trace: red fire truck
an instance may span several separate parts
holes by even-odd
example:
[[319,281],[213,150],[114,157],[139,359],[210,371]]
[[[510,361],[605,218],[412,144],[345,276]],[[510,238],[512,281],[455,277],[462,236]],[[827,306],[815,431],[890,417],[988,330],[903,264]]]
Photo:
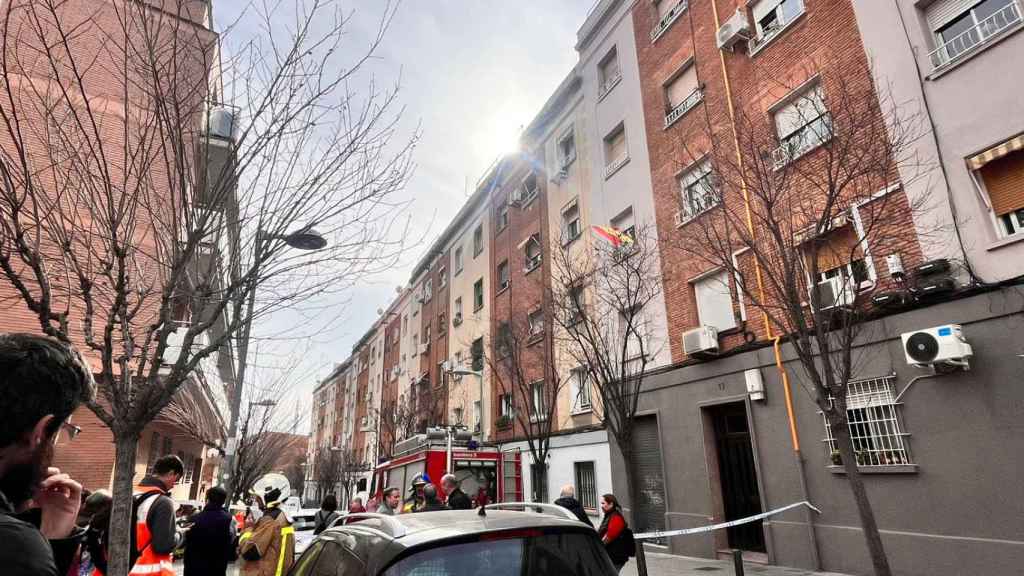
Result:
[[393,486],[402,489],[403,500],[411,497],[411,484],[418,474],[425,473],[440,490],[440,479],[446,473],[451,472],[459,479],[461,488],[473,501],[475,505],[498,502],[511,502],[522,501],[521,455],[519,450],[501,452],[497,446],[482,444],[474,439],[468,430],[457,428],[431,428],[424,434],[418,434],[398,443],[395,448],[395,455],[389,460],[381,463],[375,468],[370,492],[379,502],[384,488]]

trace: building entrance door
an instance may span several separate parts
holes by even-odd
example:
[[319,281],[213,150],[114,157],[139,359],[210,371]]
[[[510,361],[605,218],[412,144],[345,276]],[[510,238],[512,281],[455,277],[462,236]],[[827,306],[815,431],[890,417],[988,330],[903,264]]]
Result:
[[[762,510],[748,420],[744,403],[738,402],[714,407],[711,411],[718,455],[719,473],[725,520],[730,521],[759,514]],[[766,551],[762,521],[757,521],[727,528],[729,548],[760,552]]]

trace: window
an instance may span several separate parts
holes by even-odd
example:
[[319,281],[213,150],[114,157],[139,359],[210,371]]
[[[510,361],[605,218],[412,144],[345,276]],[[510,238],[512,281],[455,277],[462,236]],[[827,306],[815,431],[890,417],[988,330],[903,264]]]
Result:
[[453,420],[454,424],[458,425],[462,425],[463,421],[463,408],[459,407],[453,408]]
[[[895,400],[893,393],[895,378],[890,376],[849,382],[847,394],[847,413],[849,429],[858,466],[887,466],[912,464],[906,440],[908,434],[904,433],[898,409],[899,405]],[[836,444],[826,419],[825,423],[826,443],[832,465],[842,465]]]
[[478,372],[483,370],[484,366],[484,345],[483,338],[481,337],[474,340],[471,345],[471,369]]
[[453,323],[454,326],[458,326],[462,323],[463,307],[462,296],[455,299],[453,307],[454,308]]
[[438,283],[440,288],[445,287],[447,282],[447,273],[446,266],[440,265],[438,272]]
[[547,401],[545,385],[543,380],[538,380],[530,384],[531,398],[531,421],[536,422],[545,421],[547,417],[548,402]]
[[473,402],[473,416],[474,428],[476,432],[481,430],[482,415],[481,402],[482,401],[478,400]]
[[568,292],[566,305],[567,311],[567,325],[571,326],[582,320],[585,314],[585,305],[582,285],[572,286]]
[[483,250],[483,227],[481,223],[474,231],[473,236],[473,252],[474,258],[480,254]]
[[682,174],[679,178],[679,183],[681,195],[681,215],[680,222],[684,222],[696,216],[718,204],[720,200],[715,185],[710,160],[703,160]]
[[[648,321],[642,309],[638,307],[631,310],[619,310],[618,324],[620,343],[625,346],[625,356],[624,360],[629,361],[641,359],[649,353],[646,347],[647,339]],[[616,348],[622,349],[617,343]]]
[[695,66],[692,62],[664,85],[664,91],[666,106],[665,127],[670,126],[698,103],[702,98],[702,94],[699,89]]
[[512,352],[513,340],[513,335],[510,324],[506,321],[501,321],[498,326],[495,342],[495,352],[497,357],[501,358],[505,358]]
[[478,279],[474,284],[474,312],[478,311],[482,309],[484,305],[484,294],[483,279]]
[[761,0],[753,5],[752,12],[756,26],[757,36],[754,49],[765,44],[778,35],[786,26],[792,22],[804,12],[803,0]]
[[424,325],[423,336],[423,341],[424,345],[429,345],[430,341],[431,332],[431,328],[430,324]]
[[403,315],[402,322],[402,334],[405,335],[407,334],[408,321],[408,317],[407,315]]
[[543,309],[538,309],[528,314],[529,336],[532,338],[542,335],[544,331],[544,318]]
[[1022,22],[1020,5],[1014,0],[940,0],[930,4],[926,9],[926,18],[935,38],[936,48],[931,54],[933,66],[938,68],[954,61],[987,43],[1014,25]]
[[610,225],[617,230],[634,241],[625,243],[620,246],[619,250],[634,250],[638,247],[635,242],[636,236],[636,229],[632,207],[630,207],[611,220]]
[[432,299],[432,278],[427,278],[424,284],[423,289],[423,301],[428,302]]
[[817,268],[819,275],[819,281],[837,277],[852,279],[855,287],[860,287],[862,283],[872,281],[862,250],[862,244],[852,226],[843,226],[824,235],[814,238],[808,242],[808,249],[816,250]]
[[688,4],[686,0],[654,0],[657,11],[657,17],[658,19],[650,33],[651,41],[654,42],[664,31],[668,29],[671,25],[686,8]]
[[561,236],[563,246],[568,244],[580,237],[582,231],[581,226],[578,202],[574,201],[561,211]]
[[574,135],[574,129],[571,125],[562,136],[558,139],[557,146],[558,152],[559,166],[562,171],[566,171],[571,164],[576,160],[576,147]]
[[617,50],[613,46],[598,65],[599,99],[607,94],[621,79],[621,73],[617,56]]
[[509,287],[510,281],[508,260],[505,260],[500,263],[499,264],[497,269],[498,293],[500,293]]
[[570,388],[572,396],[572,413],[578,413],[589,412],[592,408],[591,392],[588,374],[585,368],[578,367],[571,370],[570,375]]
[[524,247],[525,255],[525,261],[524,272],[529,272],[539,267],[542,261],[542,247],[538,235],[535,234],[528,238]]
[[[996,218],[1000,235],[1007,236],[1024,232],[1024,136],[1013,139],[1008,145],[1021,147],[1014,151],[989,161],[981,166],[977,171],[988,195],[992,210]],[[994,149],[999,151],[1004,145]]]
[[814,86],[780,108],[773,114],[780,145],[773,155],[775,166],[779,168],[812,150],[830,139],[832,135],[831,118],[828,112],[820,83]]
[[463,259],[463,250],[462,246],[455,247],[454,256],[454,275],[457,275],[462,272],[464,266]]
[[437,317],[438,331],[439,337],[445,333],[447,326],[446,315],[444,312],[440,312]]
[[497,207],[496,222],[496,230],[499,232],[505,229],[509,223],[509,209],[508,204],[503,202]]
[[729,276],[727,271],[723,270],[693,281],[693,287],[697,304],[699,321],[701,325],[714,327],[719,331],[735,328],[737,324],[733,310],[733,302],[729,286]]
[[502,394],[499,398],[500,417],[511,419],[513,415],[513,403],[511,394]]
[[545,503],[548,501],[547,476],[547,464],[532,463],[530,467],[531,473],[531,480],[532,502],[540,502]]
[[628,154],[624,124],[620,124],[604,138],[605,177],[608,178],[624,165],[628,160]]
[[[309,573],[319,575],[326,573],[332,576],[348,576],[360,574],[364,574],[366,570],[364,564],[357,558],[341,546],[333,542],[327,542],[319,555],[315,572]],[[325,567],[330,567],[327,571],[324,570]]]
[[576,495],[583,507],[588,510],[597,510],[597,494],[595,464],[592,460],[587,462],[574,462],[574,471]]
[[522,190],[522,204],[525,206],[534,200],[539,194],[539,186],[537,174],[532,171],[523,179],[521,186]]

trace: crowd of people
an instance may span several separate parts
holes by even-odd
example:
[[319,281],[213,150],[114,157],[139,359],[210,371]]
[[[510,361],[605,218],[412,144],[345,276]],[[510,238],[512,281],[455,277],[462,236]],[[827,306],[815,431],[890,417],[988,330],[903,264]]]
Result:
[[[94,399],[95,384],[85,360],[71,348],[51,338],[25,334],[0,334],[0,386],[6,398],[0,405],[0,565],[5,576],[105,576],[110,558],[110,523],[114,502],[105,489],[90,493],[68,475],[51,466],[56,441],[61,431],[70,428],[68,417],[83,403]],[[242,576],[272,576],[286,572],[294,562],[294,527],[280,505],[290,496],[286,478],[271,474],[257,484],[245,513],[234,517],[225,506],[229,496],[223,488],[213,487],[205,492],[205,507],[187,519],[187,530],[179,530],[176,506],[169,493],[184,474],[184,463],[175,454],[157,458],[150,473],[135,486],[130,508],[133,526],[129,547],[131,576],[175,576],[173,565],[174,551],[184,546],[184,576],[224,576],[230,562],[238,560]],[[486,487],[472,499],[463,491],[455,474],[445,474],[435,486],[425,473],[415,476],[404,502],[399,486],[383,489],[379,502],[371,500],[365,508],[360,498],[351,499],[348,510],[354,522],[368,509],[383,515],[469,509],[489,503]],[[613,494],[605,494],[600,502],[604,517],[597,531],[618,570],[632,555],[634,544],[619,503]],[[326,496],[316,517],[316,533],[322,532],[341,517],[335,495]],[[572,512],[582,522],[594,526],[570,485],[564,487],[555,503]]]

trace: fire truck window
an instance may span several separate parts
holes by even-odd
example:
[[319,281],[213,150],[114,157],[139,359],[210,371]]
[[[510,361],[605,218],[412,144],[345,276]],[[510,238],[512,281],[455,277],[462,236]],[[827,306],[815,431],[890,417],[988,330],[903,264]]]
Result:
[[[454,473],[460,481],[460,487],[473,501],[474,506],[479,506],[481,494],[486,493],[486,503],[497,503],[497,472],[493,461],[457,461],[454,467]],[[493,465],[488,467],[487,463]]]

